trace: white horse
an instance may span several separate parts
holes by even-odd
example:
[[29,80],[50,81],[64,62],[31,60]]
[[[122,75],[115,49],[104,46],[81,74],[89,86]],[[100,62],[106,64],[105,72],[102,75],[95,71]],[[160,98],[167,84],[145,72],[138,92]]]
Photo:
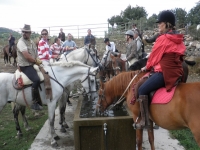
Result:
[[91,49],[84,48],[81,48],[74,50],[68,54],[67,55],[63,54],[61,55],[60,60],[65,61],[79,61],[84,63],[90,66],[94,66],[94,67],[98,66],[100,62],[96,56],[94,55],[94,51]]
[[[49,66],[44,66],[45,71],[47,71],[51,77],[53,77],[55,80],[58,79],[58,81],[51,80],[52,92],[53,96],[52,100],[46,98],[44,86],[43,82],[41,85],[42,91],[40,91],[40,93],[41,99],[43,104],[48,106],[48,115],[50,127],[51,139],[51,145],[53,146],[57,146],[57,142],[55,141],[59,139],[55,132],[54,125],[55,114],[56,104],[61,97],[66,86],[79,79],[81,80],[81,84],[85,89],[87,93],[90,93],[91,98],[94,99],[98,98],[97,89],[96,91],[95,73],[97,69],[97,68],[90,67],[80,62],[76,61],[71,61],[73,62],[57,62],[52,64],[52,68]],[[8,102],[15,102],[19,104],[19,105],[26,106],[22,91],[14,89],[12,82],[14,75],[10,73],[0,73],[0,98],[1,96],[0,105],[0,112],[7,103]],[[29,87],[24,89],[24,92],[27,103],[29,106],[32,104],[32,100],[31,87]]]

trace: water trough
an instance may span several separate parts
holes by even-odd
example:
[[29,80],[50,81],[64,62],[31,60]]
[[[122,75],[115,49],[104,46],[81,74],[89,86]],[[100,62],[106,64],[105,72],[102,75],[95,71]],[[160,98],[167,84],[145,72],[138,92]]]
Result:
[[121,106],[123,107],[119,110],[113,111],[114,110],[109,111],[108,117],[97,117],[95,113],[94,112],[96,102],[91,102],[87,101],[87,98],[81,96],[76,109],[74,117],[74,138],[75,150],[135,150],[136,148],[136,140],[135,131],[132,126],[133,122],[132,115],[130,111],[128,110],[126,106]]

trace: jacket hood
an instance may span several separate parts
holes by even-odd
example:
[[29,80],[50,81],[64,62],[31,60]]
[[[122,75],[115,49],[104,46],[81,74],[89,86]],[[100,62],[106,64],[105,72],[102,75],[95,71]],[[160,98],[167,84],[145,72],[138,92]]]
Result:
[[173,43],[179,44],[183,42],[183,35],[181,34],[165,34],[165,35],[169,40],[175,42]]

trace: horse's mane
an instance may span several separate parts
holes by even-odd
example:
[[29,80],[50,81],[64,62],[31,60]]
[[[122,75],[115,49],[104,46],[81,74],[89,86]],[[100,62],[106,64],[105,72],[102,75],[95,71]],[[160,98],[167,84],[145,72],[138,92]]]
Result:
[[[139,70],[137,71],[123,72],[118,75],[114,77],[110,80],[105,83],[104,86],[105,86],[104,88],[107,94],[108,91],[108,93],[116,95],[117,94],[123,93],[124,91],[127,87],[130,82],[135,75],[138,74],[134,80],[133,81],[131,85],[133,85],[133,84],[138,82],[141,77],[145,74],[145,72],[143,73],[144,72],[139,73]],[[130,88],[133,86],[128,87]]]
[[71,61],[67,62],[61,61],[57,61],[59,62],[54,62],[50,64],[53,66],[60,66],[67,67],[80,66],[84,66],[89,68],[90,66],[87,65],[79,61]]
[[75,53],[80,53],[78,52],[84,50],[84,46],[83,48],[76,49],[71,52],[65,56],[68,57],[72,57],[70,56],[75,54],[73,53],[77,54]]

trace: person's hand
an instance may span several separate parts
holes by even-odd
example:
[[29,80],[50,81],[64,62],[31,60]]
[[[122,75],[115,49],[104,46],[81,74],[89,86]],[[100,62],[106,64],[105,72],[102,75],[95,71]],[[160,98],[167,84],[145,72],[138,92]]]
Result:
[[42,65],[42,61],[38,58],[35,59],[35,64],[39,66],[41,63]]
[[140,69],[142,70],[140,71],[145,72],[146,70],[146,66]]

